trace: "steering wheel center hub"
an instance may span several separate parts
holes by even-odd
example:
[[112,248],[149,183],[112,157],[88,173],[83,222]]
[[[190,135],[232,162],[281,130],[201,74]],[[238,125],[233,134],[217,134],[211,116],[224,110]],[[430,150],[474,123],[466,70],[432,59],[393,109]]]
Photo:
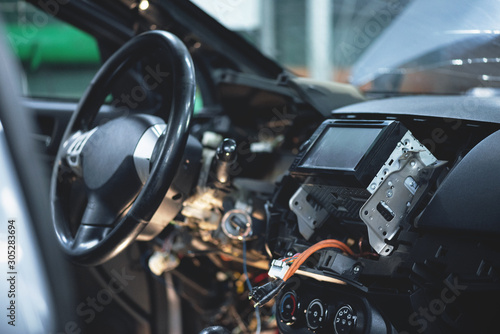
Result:
[[164,123],[162,119],[154,116],[144,115],[135,115],[127,117],[112,120],[98,127],[94,134],[90,137],[82,151],[82,163],[83,177],[86,187],[92,191],[98,191],[107,188],[116,189],[117,186],[130,185],[136,189],[142,184],[137,174],[133,159],[134,152],[144,132],[154,124]]

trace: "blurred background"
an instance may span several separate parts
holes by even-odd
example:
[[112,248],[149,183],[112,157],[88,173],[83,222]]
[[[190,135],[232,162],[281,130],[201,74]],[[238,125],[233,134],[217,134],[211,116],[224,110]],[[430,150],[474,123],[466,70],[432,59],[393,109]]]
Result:
[[255,45],[265,54],[275,59],[297,74],[321,80],[333,80],[347,83],[351,67],[371,44],[409,4],[410,0],[191,0],[230,29],[238,32]]
[[8,38],[14,52],[21,61],[24,71],[23,85],[22,89],[25,96],[36,97],[46,97],[66,99],[79,99],[100,66],[100,55],[97,43],[93,37],[70,25],[58,20],[23,1],[15,0],[0,0],[0,11],[5,22]]
[[[340,82],[348,82],[351,67],[371,44],[408,5],[409,0],[191,0],[198,6],[211,15],[228,28],[239,33],[256,46],[265,54],[275,59],[296,74],[322,80],[334,80]],[[78,99],[99,67],[100,61],[98,46],[95,40],[85,33],[58,20],[19,0],[0,0],[0,10],[7,24],[8,36],[15,54],[20,58],[26,75],[23,90],[26,96]]]

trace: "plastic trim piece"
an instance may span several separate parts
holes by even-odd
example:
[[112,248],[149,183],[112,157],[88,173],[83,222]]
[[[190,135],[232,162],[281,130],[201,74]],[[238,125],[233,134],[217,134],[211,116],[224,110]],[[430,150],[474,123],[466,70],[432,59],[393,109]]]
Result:
[[487,233],[500,233],[499,219],[500,215],[500,207],[497,202],[500,197],[500,130],[489,136],[474,147],[451,171],[438,189],[428,205],[416,223],[419,228],[424,228],[444,230],[456,230]]

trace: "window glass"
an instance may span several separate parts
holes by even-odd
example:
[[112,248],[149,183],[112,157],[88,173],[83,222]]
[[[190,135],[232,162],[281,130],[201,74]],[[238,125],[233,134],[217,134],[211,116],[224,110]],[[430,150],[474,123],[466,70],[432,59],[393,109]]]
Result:
[[22,81],[22,91],[25,96],[64,99],[79,99],[95,74],[100,66],[100,54],[96,40],[90,35],[68,24],[57,19],[33,6],[22,1],[5,0],[0,3],[0,11],[5,21],[8,39],[14,53],[19,59],[25,72]]
[[353,66],[365,51],[404,10],[412,0],[222,0],[218,1],[208,0],[190,0],[229,29],[239,33],[263,52],[296,74],[322,80],[331,80],[339,82],[348,82]]

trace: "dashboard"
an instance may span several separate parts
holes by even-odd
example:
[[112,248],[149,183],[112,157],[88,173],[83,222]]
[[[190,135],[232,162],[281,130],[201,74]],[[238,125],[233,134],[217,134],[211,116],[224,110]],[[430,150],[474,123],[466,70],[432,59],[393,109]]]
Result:
[[[500,163],[498,152],[498,123],[479,122],[490,110],[478,108],[461,119],[436,117],[437,113],[426,100],[412,97],[367,102],[343,108],[332,113],[336,119],[326,120],[303,146],[282,181],[273,203],[276,233],[273,245],[281,260],[274,261],[270,274],[279,277],[294,252],[304,252],[311,244],[330,238],[339,239],[358,251],[354,254],[330,249],[321,251],[304,262],[296,274],[297,279],[282,290],[276,301],[277,319],[281,332],[354,333],[413,333],[466,332],[475,328],[490,329],[494,320],[474,323],[472,315],[486,319],[494,314],[484,303],[485,299],[498,298],[498,276],[493,272],[498,265],[496,239],[500,231],[496,222],[499,214],[491,198],[498,198],[498,185],[491,187],[490,182],[499,183],[493,171]],[[393,108],[404,104],[405,100],[419,101],[428,108],[410,108],[413,113]],[[454,100],[446,110],[454,110],[459,99],[475,99],[461,97]],[[479,104],[492,102],[476,100]]]
[[[335,110],[330,118],[321,123],[299,147],[288,168],[281,176],[265,204],[267,221],[251,233],[256,239],[248,242],[249,247],[272,256],[269,276],[279,281],[300,257],[316,244],[329,240],[339,240],[350,249],[326,248],[313,252],[278,291],[274,303],[279,331],[285,333],[361,333],[466,332],[472,328],[490,329],[493,321],[475,322],[466,313],[488,320],[499,310],[485,307],[484,300],[499,297],[497,269],[499,265],[497,239],[500,231],[496,219],[500,214],[491,200],[499,196],[500,184],[493,171],[500,163],[497,141],[499,126],[496,113],[486,121],[494,105],[489,101],[468,97],[446,98],[433,106],[435,98],[410,98],[411,110],[403,108],[406,98],[370,101]],[[461,100],[474,101],[475,109],[463,110],[452,118],[447,118]],[[259,223],[253,218],[249,226],[258,227]],[[259,291],[255,291],[254,300],[259,303]],[[443,109],[446,99],[450,108]],[[265,240],[265,244],[259,244],[257,240]]]
[[[149,240],[157,244],[148,260],[148,269],[159,275],[166,270],[174,270],[200,284],[207,284],[198,273],[202,269],[218,283],[213,267],[221,271],[240,270],[244,249],[251,277],[256,278],[265,273],[271,283],[281,280],[299,257],[320,242],[336,240],[348,248],[328,247],[314,251],[263,305],[262,314],[272,314],[281,333],[427,333],[489,331],[500,308],[487,306],[499,297],[500,249],[498,245],[500,207],[496,203],[500,195],[500,180],[497,175],[500,165],[500,119],[498,112],[500,98],[457,97],[411,97],[374,100],[336,109],[326,118],[315,116],[293,101],[277,109],[271,105],[244,111],[243,118],[234,110],[235,106],[225,105],[227,113],[196,116],[189,141],[199,143],[188,146],[184,155],[192,161],[200,159],[199,174],[193,189],[181,191],[184,200],[180,212],[160,235]],[[194,291],[189,301],[201,309],[220,305]],[[27,108],[36,113],[41,106],[31,100]],[[253,280],[254,289],[265,288],[264,282]],[[246,297],[233,303],[250,306]],[[173,252],[166,258],[164,244]],[[214,293],[221,295],[228,292],[221,288]],[[192,258],[195,265],[185,263]],[[173,184],[186,184],[182,180]]]

